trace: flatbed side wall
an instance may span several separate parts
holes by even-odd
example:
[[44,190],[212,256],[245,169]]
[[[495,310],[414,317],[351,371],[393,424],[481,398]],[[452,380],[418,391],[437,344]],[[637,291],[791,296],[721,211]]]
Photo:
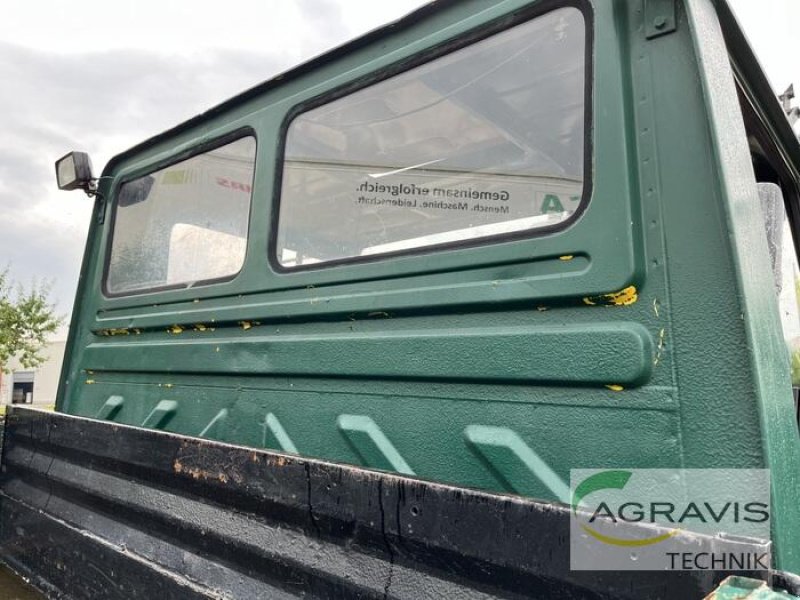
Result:
[[[702,598],[727,574],[693,571],[666,573],[570,571],[569,566],[569,508],[511,496],[502,496],[289,456],[33,410],[15,409],[9,416],[0,483],[0,559],[32,579],[40,587],[74,599],[145,598],[157,593],[159,598],[357,597],[368,598],[509,598],[536,597],[581,599],[642,598]],[[697,537],[691,544],[714,543]]]

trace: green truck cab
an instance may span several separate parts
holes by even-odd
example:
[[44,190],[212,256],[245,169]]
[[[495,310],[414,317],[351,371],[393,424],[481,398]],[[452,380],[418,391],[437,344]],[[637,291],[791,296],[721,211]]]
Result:
[[[58,168],[62,186],[87,188],[95,202],[56,408],[57,413],[102,421],[52,420],[53,431],[73,432],[62,459],[77,466],[87,460],[109,476],[115,439],[137,439],[140,462],[121,471],[141,484],[211,486],[216,490],[253,485],[249,472],[221,466],[212,473],[174,455],[191,448],[197,458],[235,445],[292,465],[324,464],[360,481],[406,482],[505,502],[569,503],[571,468],[770,469],[773,569],[800,573],[800,443],[788,345],[797,327],[796,260],[800,221],[800,146],[732,14],[723,0],[442,0],[266,82],[112,159],[96,182],[87,177],[83,155],[67,155]],[[658,593],[559,574],[576,586],[573,597],[676,597],[671,582]],[[464,565],[437,582],[466,578],[473,593],[561,597],[488,576],[475,584]],[[322,598],[373,593],[365,582],[320,588],[304,575],[295,591]],[[150,439],[172,440],[166,470],[145,474]],[[69,501],[113,517],[112,500],[90,500],[89,480]],[[378,597],[442,597],[440,593],[392,588],[391,577],[373,590]],[[180,572],[187,589],[212,585],[195,572],[149,557],[160,568]],[[4,511],[24,489],[25,468],[6,476]],[[36,436],[32,411],[13,411],[18,436]],[[716,579],[692,579],[691,593],[709,593]],[[5,547],[3,559],[25,573],[27,563]],[[384,529],[392,564],[402,553]],[[136,546],[130,533],[106,542]],[[447,570],[446,560],[428,560],[426,568]],[[158,436],[122,425],[177,434]],[[359,578],[335,569],[333,579]],[[180,543],[203,546],[187,533]],[[362,506],[351,517],[373,513]]]

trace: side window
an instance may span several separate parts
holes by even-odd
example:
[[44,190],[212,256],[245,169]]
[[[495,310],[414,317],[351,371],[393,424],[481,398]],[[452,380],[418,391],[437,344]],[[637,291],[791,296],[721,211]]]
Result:
[[800,388],[800,272],[794,237],[788,218],[784,218],[782,225],[783,230],[782,241],[783,248],[781,258],[781,288],[779,298],[779,304],[784,334],[791,358],[791,373],[793,386]]
[[554,10],[296,116],[291,122],[286,135],[275,256],[279,266],[286,268],[405,251],[441,244],[466,243],[476,239],[552,228],[567,221],[585,201],[586,27],[583,14],[575,7]]
[[254,137],[248,136],[122,184],[117,192],[111,245],[105,282],[106,292],[112,295],[175,287],[186,287],[234,276],[242,267],[245,256],[255,160],[256,142]]
[[796,387],[800,386],[800,305],[798,301],[800,297],[800,271],[793,232],[786,210],[782,190],[776,183],[760,182],[758,188],[767,234],[770,256],[772,263],[783,333],[791,359],[792,384]]
[[797,218],[798,198],[796,185],[769,130],[754,109],[755,104],[746,95],[741,85],[737,81],[737,91],[744,121],[766,234],[784,340],[788,351],[792,384],[795,388],[795,404],[800,418],[797,390],[800,386],[800,270],[797,251],[798,229],[800,222]]

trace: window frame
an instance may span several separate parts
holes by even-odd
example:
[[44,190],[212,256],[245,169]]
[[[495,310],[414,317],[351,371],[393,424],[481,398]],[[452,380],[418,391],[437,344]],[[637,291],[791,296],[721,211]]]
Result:
[[240,275],[247,262],[253,223],[253,212],[256,176],[258,167],[258,152],[259,142],[257,133],[251,126],[244,126],[210,140],[193,146],[187,150],[157,162],[144,168],[119,177],[115,183],[110,195],[110,210],[107,218],[109,223],[103,260],[101,292],[106,299],[125,298],[166,291],[187,290],[186,283],[169,284],[119,292],[112,292],[108,287],[112,249],[117,225],[118,198],[121,187],[127,183],[165,169],[245,138],[252,137],[255,143],[255,151],[253,161],[253,176],[249,201],[247,233],[244,258],[240,267],[236,272],[225,276],[201,280],[193,282],[192,288],[209,286],[233,281]]
[[[778,180],[772,182],[779,186],[783,195],[785,216],[788,222],[794,245],[794,261],[800,265],[800,180],[792,166],[792,161],[785,152],[783,146],[770,126],[768,117],[761,111],[762,107],[746,86],[741,76],[735,69],[735,63],[732,63],[734,67],[734,78],[749,151],[752,160],[756,156],[763,158]],[[800,389],[790,382],[794,404],[795,425],[800,428]],[[761,154],[755,152],[749,141],[751,135],[760,146]],[[778,314],[781,334],[785,335],[783,320]],[[754,172],[753,185],[758,184],[758,174]],[[791,352],[789,357],[791,365]]]
[[[567,229],[575,223],[586,210],[591,199],[594,184],[593,169],[593,148],[594,44],[594,12],[588,0],[545,0],[477,26],[464,33],[400,60],[388,66],[352,80],[296,104],[289,109],[280,125],[274,170],[272,203],[268,236],[267,259],[273,271],[280,274],[287,274],[331,269],[341,265],[369,264],[398,257],[423,256],[442,251],[493,245],[501,243],[545,236]],[[584,23],[584,39],[583,184],[579,204],[574,213],[559,223],[545,227],[498,234],[367,255],[333,259],[305,265],[287,266],[281,264],[278,254],[278,237],[286,145],[289,129],[293,121],[302,114],[417,68],[558,9],[571,7],[580,10]]]
[[[793,237],[796,259],[800,264],[800,184],[794,176],[780,144],[770,130],[764,117],[759,111],[753,99],[748,93],[741,81],[737,77],[736,87],[745,128],[747,135],[752,135],[761,146],[763,152],[761,156],[777,177],[778,181],[773,182],[780,187],[784,198],[784,207]],[[750,148],[751,157],[755,155],[753,149]],[[758,182],[757,174],[753,181]]]

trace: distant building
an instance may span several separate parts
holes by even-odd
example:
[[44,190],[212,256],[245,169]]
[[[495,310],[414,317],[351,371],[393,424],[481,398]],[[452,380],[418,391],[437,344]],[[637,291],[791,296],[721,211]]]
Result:
[[15,404],[31,404],[37,407],[52,406],[55,402],[59,379],[65,351],[66,341],[62,340],[49,342],[42,353],[46,360],[39,367],[32,369],[27,369],[14,360],[7,366],[10,373],[0,372],[0,406]]

